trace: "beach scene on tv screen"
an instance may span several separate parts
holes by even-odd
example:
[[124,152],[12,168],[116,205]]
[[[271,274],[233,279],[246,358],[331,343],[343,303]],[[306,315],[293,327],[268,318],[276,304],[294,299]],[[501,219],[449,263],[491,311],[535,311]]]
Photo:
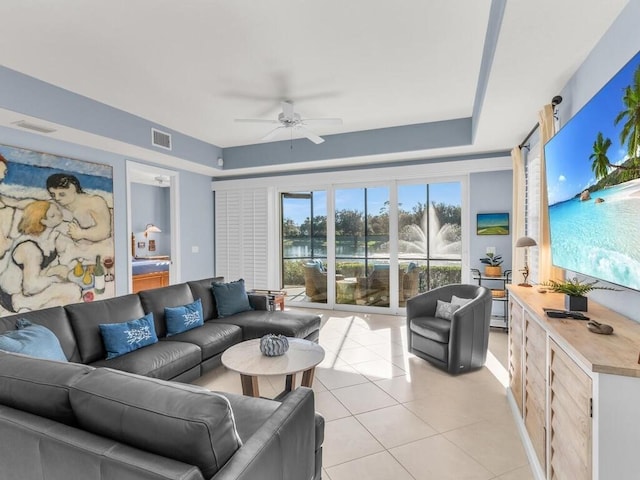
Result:
[[554,265],[640,291],[640,52],[623,68],[545,145],[545,153],[552,256]]

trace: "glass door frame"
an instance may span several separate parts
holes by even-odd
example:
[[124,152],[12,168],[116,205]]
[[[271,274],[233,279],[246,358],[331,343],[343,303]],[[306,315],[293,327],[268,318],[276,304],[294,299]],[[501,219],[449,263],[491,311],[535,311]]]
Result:
[[[387,181],[371,181],[354,183],[310,184],[303,186],[279,187],[276,192],[277,198],[279,226],[279,247],[278,278],[282,278],[282,235],[281,228],[283,219],[282,205],[280,200],[282,193],[325,191],[327,200],[327,277],[335,280],[327,282],[327,303],[296,302],[295,306],[323,309],[334,309],[364,313],[381,313],[393,315],[402,315],[406,313],[406,307],[399,307],[399,273],[398,242],[399,238],[398,225],[398,187],[402,185],[429,184],[459,182],[461,186],[461,218],[462,240],[461,256],[462,282],[470,282],[469,265],[470,225],[470,198],[468,174],[453,174],[440,176],[421,176],[417,178],[398,178]],[[342,304],[336,304],[335,277],[336,273],[335,242],[335,190],[383,187],[389,188],[389,240],[390,290],[389,307]]]

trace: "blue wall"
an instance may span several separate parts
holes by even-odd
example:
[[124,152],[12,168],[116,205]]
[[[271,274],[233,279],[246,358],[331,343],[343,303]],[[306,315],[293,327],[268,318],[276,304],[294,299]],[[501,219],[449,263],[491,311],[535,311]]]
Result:
[[148,253],[151,255],[171,255],[171,233],[170,210],[170,189],[165,187],[140,184],[131,184],[131,203],[132,207],[131,216],[131,224],[133,233],[143,232],[147,224],[152,223],[162,230],[161,232],[152,234],[156,242],[156,251]]
[[172,153],[177,156],[207,166],[213,166],[223,150],[218,147],[159,125],[142,118],[50,84],[13,70],[0,66],[0,107],[34,117],[44,119],[62,125],[114,139],[166,154],[166,150],[151,145],[151,128],[153,127],[172,135]]
[[512,264],[511,255],[512,235],[476,235],[476,214],[481,213],[494,213],[505,212],[509,213],[510,233],[513,225],[512,208],[512,171],[498,171],[490,172],[475,173],[470,175],[470,195],[469,224],[471,229],[470,236],[470,267],[483,270],[484,265],[479,262],[480,258],[485,257],[487,247],[495,247],[497,254],[501,254],[503,259],[502,270],[511,269]]
[[[214,219],[213,196],[210,177],[186,172],[180,172],[180,214],[177,228],[180,242],[182,281],[212,277],[214,273]],[[199,253],[194,253],[191,247],[198,247]]]

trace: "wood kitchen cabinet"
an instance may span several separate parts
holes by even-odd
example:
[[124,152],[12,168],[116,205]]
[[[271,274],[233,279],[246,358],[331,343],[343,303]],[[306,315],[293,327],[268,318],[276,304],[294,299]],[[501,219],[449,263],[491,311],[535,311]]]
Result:
[[546,316],[543,308],[563,309],[563,295],[550,293],[541,294],[534,288],[508,286],[510,293],[509,352],[509,380],[508,397],[536,479],[601,480],[639,478],[640,460],[637,449],[640,444],[640,365],[637,360],[640,350],[640,324],[590,300],[587,316],[602,323],[610,324],[614,329],[614,335],[600,335],[589,332],[584,321],[569,319],[553,319]]
[[544,465],[546,461],[546,345],[547,338],[545,330],[525,311],[524,338],[524,421],[539,462]]
[[558,480],[569,478],[577,480],[592,479],[592,441],[592,382],[590,376],[577,365],[552,339],[550,349],[549,388],[549,406],[550,446],[549,478]]

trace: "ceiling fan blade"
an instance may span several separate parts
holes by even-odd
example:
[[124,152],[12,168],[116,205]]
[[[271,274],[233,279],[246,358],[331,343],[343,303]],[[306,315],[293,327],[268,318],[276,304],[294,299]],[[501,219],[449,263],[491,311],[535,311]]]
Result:
[[281,102],[283,112],[283,116],[286,118],[293,118],[294,114],[294,107],[292,102],[286,101],[282,101],[284,102]]
[[276,136],[280,131],[282,129],[286,127],[280,126],[279,126],[267,133],[266,135],[261,138],[262,141],[266,141],[270,140]]
[[277,120],[267,119],[235,119],[234,121],[238,123],[261,123],[276,124],[281,123]]
[[313,124],[338,125],[342,125],[343,121],[341,118],[306,118],[302,120],[305,124]]
[[325,140],[321,137],[302,126],[297,126],[299,127],[296,127],[305,137],[311,141],[316,144],[320,144],[324,142]]

